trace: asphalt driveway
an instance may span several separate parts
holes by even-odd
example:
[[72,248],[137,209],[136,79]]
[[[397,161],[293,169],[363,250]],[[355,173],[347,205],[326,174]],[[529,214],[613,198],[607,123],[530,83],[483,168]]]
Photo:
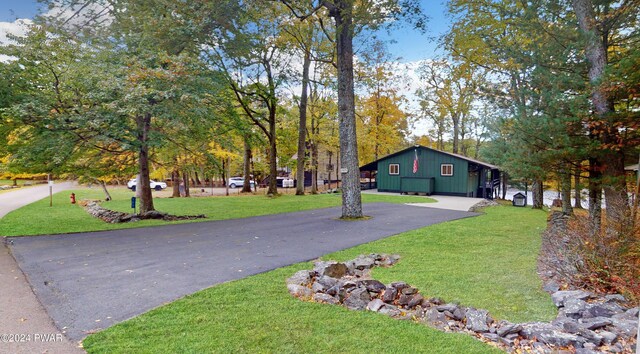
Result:
[[73,340],[81,339],[91,332],[117,323],[184,296],[213,285],[299,262],[314,259],[325,254],[432,224],[477,215],[469,212],[425,208],[396,204],[377,203],[364,205],[364,212],[372,219],[360,221],[342,221],[335,219],[340,213],[340,208],[334,208],[240,219],[90,233],[14,238],[8,239],[10,248],[37,295],[58,328],[65,328],[67,336]]

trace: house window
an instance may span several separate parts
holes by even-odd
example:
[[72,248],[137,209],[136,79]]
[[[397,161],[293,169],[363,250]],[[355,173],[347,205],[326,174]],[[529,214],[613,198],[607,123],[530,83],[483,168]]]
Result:
[[389,175],[399,175],[399,164],[390,164],[389,167]]
[[441,164],[441,176],[453,176],[453,164]]

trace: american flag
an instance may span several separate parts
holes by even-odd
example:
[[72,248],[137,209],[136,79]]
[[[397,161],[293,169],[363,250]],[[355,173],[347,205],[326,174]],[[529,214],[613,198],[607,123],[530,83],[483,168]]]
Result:
[[413,165],[413,173],[416,174],[418,170],[419,166],[418,157],[417,149],[414,150],[415,153]]

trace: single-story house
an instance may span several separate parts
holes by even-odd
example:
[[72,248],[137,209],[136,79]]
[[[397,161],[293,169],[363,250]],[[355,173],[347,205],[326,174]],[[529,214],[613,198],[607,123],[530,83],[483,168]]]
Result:
[[500,172],[499,167],[464,156],[417,145],[389,155],[360,167],[361,173],[375,178],[378,191],[405,193],[422,193],[427,194],[460,196],[492,199],[500,184]]

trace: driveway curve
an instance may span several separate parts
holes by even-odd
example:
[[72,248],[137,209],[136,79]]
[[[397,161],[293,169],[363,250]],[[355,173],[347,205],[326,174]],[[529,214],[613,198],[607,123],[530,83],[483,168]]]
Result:
[[239,219],[90,233],[10,238],[8,242],[12,252],[40,300],[58,328],[66,328],[66,335],[73,340],[80,340],[89,333],[135,316],[168,302],[216,284],[245,277],[295,263],[314,259],[322,255],[436,223],[478,215],[470,212],[423,208],[397,204],[375,203],[364,205],[364,212],[372,219],[359,221],[342,221],[335,218],[340,214],[340,208],[333,208]]
[[[49,186],[45,184],[35,186],[16,189],[5,193],[0,194],[0,219],[10,212],[17,209],[49,196]],[[75,182],[70,182],[66,181],[64,182],[54,184],[52,189],[53,193],[56,193],[74,188],[76,186]]]

